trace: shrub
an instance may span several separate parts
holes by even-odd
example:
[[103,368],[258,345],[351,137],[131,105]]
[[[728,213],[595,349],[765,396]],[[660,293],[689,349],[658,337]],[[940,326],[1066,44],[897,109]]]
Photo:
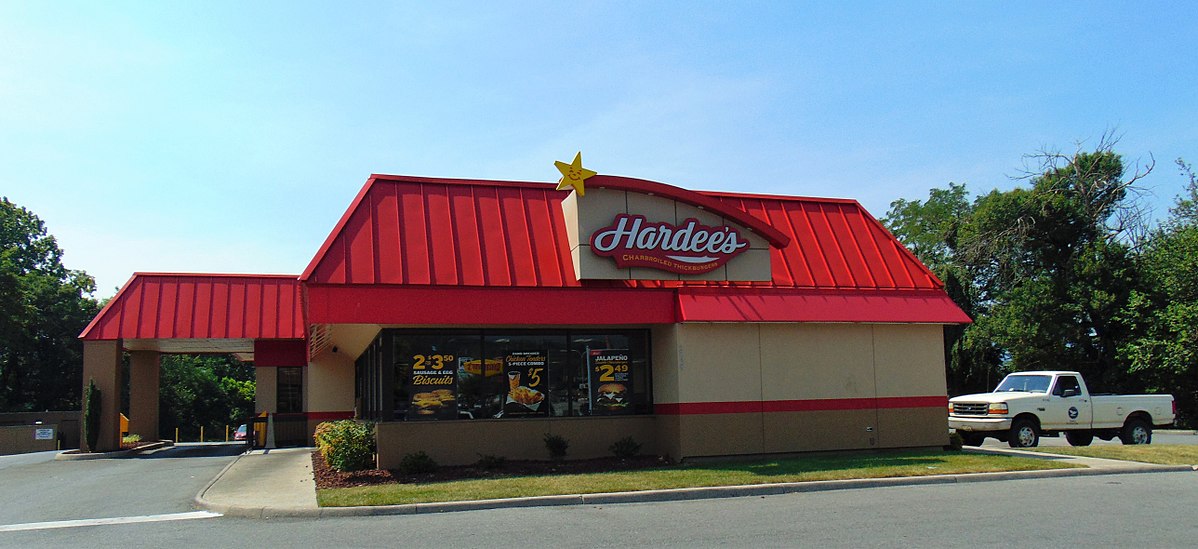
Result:
[[416,474],[431,473],[437,470],[438,465],[434,459],[429,456],[423,451],[407,454],[402,459],[399,466],[399,472],[406,474]]
[[501,469],[506,463],[506,458],[501,456],[479,454],[479,459],[476,465],[481,468],[488,470],[492,470]]
[[543,439],[551,458],[555,460],[561,460],[566,456],[569,443],[563,436],[546,433]]
[[96,451],[98,441],[100,426],[100,412],[101,397],[100,392],[92,377],[84,391],[83,400],[83,431],[84,439],[88,451],[92,452]]
[[334,422],[325,421],[318,424],[314,431],[313,438],[316,445],[322,456],[325,456],[328,446],[328,440],[334,428]]
[[626,459],[636,457],[639,453],[642,445],[634,440],[632,436],[626,436],[612,444],[609,449],[615,456],[622,459]]
[[945,448],[946,450],[955,451],[962,451],[964,444],[963,438],[961,434],[957,432],[952,432],[949,436],[949,444]]
[[124,436],[121,441],[122,445],[135,445],[143,440],[140,435],[134,433]]
[[359,422],[352,420],[339,420],[331,422],[324,422],[318,425],[314,437],[319,450],[329,466],[338,471],[354,471],[373,467],[373,455],[375,451],[374,424],[367,422]]

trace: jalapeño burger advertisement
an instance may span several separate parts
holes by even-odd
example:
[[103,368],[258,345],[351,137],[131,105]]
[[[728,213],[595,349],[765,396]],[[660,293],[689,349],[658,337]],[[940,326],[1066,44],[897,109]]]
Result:
[[416,354],[411,357],[411,370],[409,382],[409,402],[406,418],[410,420],[441,419],[456,419],[458,415],[456,374],[457,366],[454,355],[440,354]]
[[632,412],[630,398],[632,389],[628,349],[591,349],[588,355],[588,365],[590,389],[590,402],[592,415],[618,415]]
[[547,386],[547,374],[548,354],[547,350],[537,350],[535,351],[510,351],[504,358],[504,370],[507,380],[507,393],[505,397],[502,416],[509,417],[547,416],[549,408],[545,400],[545,390]]

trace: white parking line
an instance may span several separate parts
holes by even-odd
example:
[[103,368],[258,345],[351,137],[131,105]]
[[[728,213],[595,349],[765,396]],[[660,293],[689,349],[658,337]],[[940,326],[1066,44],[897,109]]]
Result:
[[0,525],[0,532],[9,532],[92,526],[139,523],[186,520],[214,518],[222,516],[221,514],[207,511],[196,511],[181,513],[137,516],[71,520],[31,523],[7,525]]

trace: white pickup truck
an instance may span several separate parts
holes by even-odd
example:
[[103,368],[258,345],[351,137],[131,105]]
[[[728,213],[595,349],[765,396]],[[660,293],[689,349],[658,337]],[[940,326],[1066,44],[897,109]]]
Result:
[[965,445],[979,446],[987,436],[1008,442],[1011,447],[1037,447],[1041,435],[1056,436],[1062,432],[1072,446],[1088,446],[1095,436],[1108,441],[1117,436],[1125,444],[1151,444],[1153,426],[1167,426],[1173,423],[1176,411],[1173,396],[1165,394],[1143,395],[1090,395],[1080,373],[1068,371],[1030,371],[1008,374],[993,392],[958,396],[949,400],[949,426],[961,435]]

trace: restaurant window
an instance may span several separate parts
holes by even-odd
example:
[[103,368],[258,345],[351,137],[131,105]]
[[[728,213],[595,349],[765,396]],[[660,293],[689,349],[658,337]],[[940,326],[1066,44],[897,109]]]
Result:
[[303,367],[278,367],[277,372],[277,405],[276,412],[281,413],[296,413],[303,412],[302,395]]
[[[392,417],[399,420],[491,419],[638,414],[652,413],[648,332],[644,330],[385,330],[372,348],[377,356],[358,361],[359,370],[389,367],[380,360],[390,353],[392,369],[383,376],[360,370],[359,377],[369,379],[391,378],[392,396],[380,406],[394,406],[391,415],[376,409],[364,410],[369,417]],[[377,345],[382,340],[391,345]]]

